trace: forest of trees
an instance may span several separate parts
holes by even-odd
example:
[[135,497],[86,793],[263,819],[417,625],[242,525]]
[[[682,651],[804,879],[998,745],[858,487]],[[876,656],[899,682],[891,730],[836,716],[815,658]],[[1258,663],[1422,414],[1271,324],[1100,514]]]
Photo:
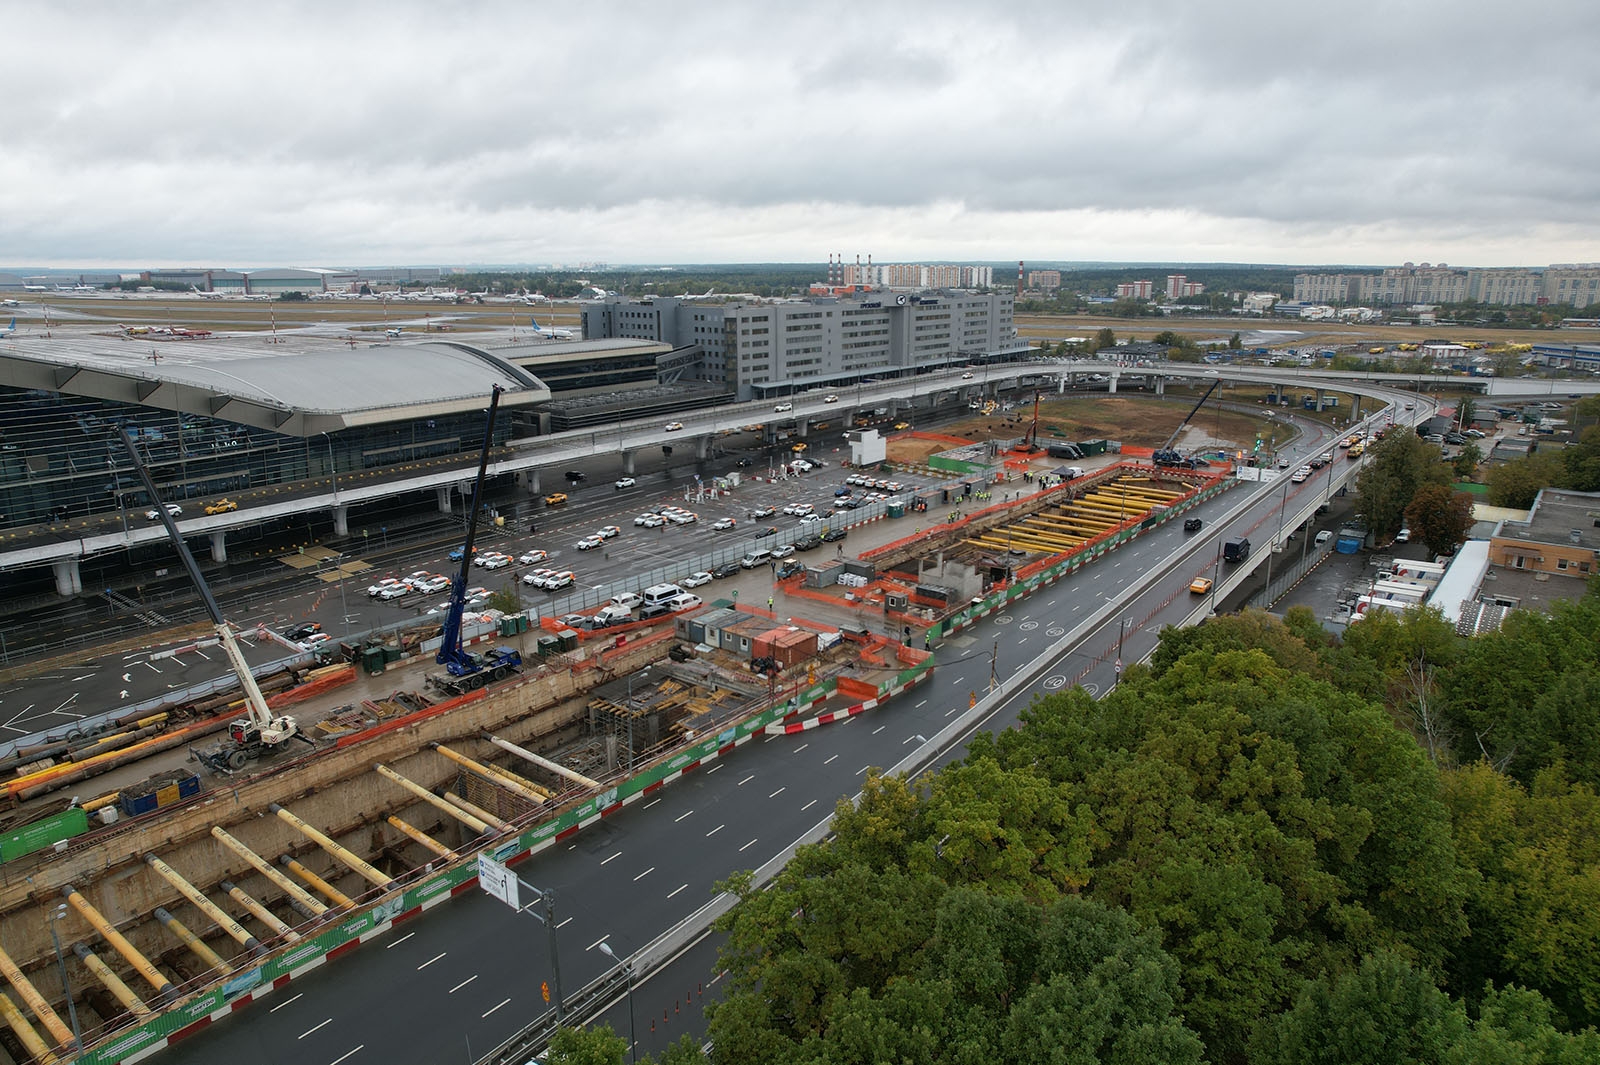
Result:
[[1435,613],[1379,614],[1335,640],[1299,608],[1282,621],[1253,612],[1165,633],[1157,654],[1098,702],[1079,689],[1036,700],[1016,729],[976,739],[964,760],[916,782],[869,776],[860,804],[839,803],[833,840],[804,849],[766,891],[734,881],[744,900],[726,921],[727,996],[710,1014],[715,1061],[734,1063],[1241,1063],[1569,1063],[1600,1062],[1600,733],[1600,590],[1579,601],[1513,615],[1502,632],[1464,641]]

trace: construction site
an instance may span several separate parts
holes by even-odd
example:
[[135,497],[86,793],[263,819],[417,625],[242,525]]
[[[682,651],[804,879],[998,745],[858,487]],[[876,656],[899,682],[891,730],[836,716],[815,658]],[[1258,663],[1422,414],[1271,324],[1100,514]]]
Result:
[[[1079,567],[1228,488],[1230,467],[1214,463],[1169,469],[1125,452],[1090,472],[1060,468],[1031,437],[989,446],[987,465],[889,515],[926,514],[917,532],[811,566],[784,580],[782,612],[723,600],[591,633],[540,618],[534,655],[494,642],[527,629],[528,618],[499,617],[483,632],[461,621],[466,564],[455,582],[455,609],[432,639],[397,640],[392,658],[364,647],[358,659],[243,682],[241,690],[12,752],[0,886],[1,1062],[113,1062],[148,1054],[309,964],[318,964],[473,885],[480,850],[515,863],[755,736],[811,727],[865,710],[915,684],[933,668],[932,644],[984,611]],[[439,683],[345,701],[359,674],[430,654],[446,669]],[[227,649],[237,637],[213,603],[214,639]],[[220,736],[196,772],[185,752]]]

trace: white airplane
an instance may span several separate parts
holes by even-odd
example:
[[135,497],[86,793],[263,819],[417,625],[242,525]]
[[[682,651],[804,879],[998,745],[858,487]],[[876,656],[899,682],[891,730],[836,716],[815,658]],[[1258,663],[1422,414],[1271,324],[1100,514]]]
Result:
[[541,327],[535,318],[530,315],[530,322],[535,333],[540,336],[549,339],[569,340],[574,338],[573,332],[567,329],[554,327],[548,328]]
[[8,337],[14,335],[16,331],[16,319],[14,316],[10,321],[9,325],[4,329],[0,331],[0,337]]
[[394,328],[390,328],[385,331],[386,338],[393,339],[398,339],[402,337],[404,333],[403,328],[396,327]]
[[199,290],[197,286],[191,285],[191,293],[196,296],[203,299],[220,299],[224,298],[224,293],[220,291],[209,291]]
[[41,285],[30,285],[24,284],[24,290],[31,292],[43,292],[48,291],[47,286]]
[[0,305],[11,307],[17,307],[21,305],[19,300],[11,298],[7,298],[0,302]]
[[241,293],[242,298],[253,301],[268,301],[275,298],[271,293]]

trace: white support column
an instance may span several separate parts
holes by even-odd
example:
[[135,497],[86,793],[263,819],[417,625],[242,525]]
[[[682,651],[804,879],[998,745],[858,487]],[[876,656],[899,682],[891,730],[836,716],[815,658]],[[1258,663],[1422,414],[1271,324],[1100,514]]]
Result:
[[348,524],[348,518],[349,504],[343,504],[332,507],[335,533],[342,538],[349,535]]
[[68,559],[52,563],[52,570],[55,577],[58,594],[68,598],[82,592],[81,575],[78,560],[74,559]]
[[636,473],[635,463],[635,452],[632,450],[623,450],[621,453],[623,469],[624,474],[631,476]]
[[216,563],[223,563],[227,562],[226,539],[226,532],[218,530],[209,534],[210,538],[212,558]]
[[1112,395],[1116,394],[1120,375],[1115,369],[1109,375],[1108,395]]
[[696,441],[698,458],[703,461],[709,457],[712,438],[709,434],[699,436]]
[[449,514],[453,513],[451,500],[451,488],[447,486],[436,487],[437,508],[440,513],[445,514]]

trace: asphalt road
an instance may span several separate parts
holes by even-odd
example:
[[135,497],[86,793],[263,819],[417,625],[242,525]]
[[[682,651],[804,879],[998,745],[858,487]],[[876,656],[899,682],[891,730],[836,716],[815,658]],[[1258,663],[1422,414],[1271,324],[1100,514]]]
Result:
[[[1187,584],[1199,570],[1210,570],[1220,541],[1271,521],[1284,493],[1266,489],[1229,524],[1215,520],[1238,506],[1250,488],[1241,486],[1200,508],[1207,527],[1195,536],[1173,522],[942,643],[932,679],[868,714],[800,734],[754,740],[519,867],[521,879],[555,894],[561,977],[565,988],[581,986],[614,964],[595,948],[603,940],[624,958],[697,910],[730,872],[760,866],[831,814],[836,801],[856,793],[869,768],[896,765],[988,689],[992,672],[1003,678],[1040,652],[1052,655],[1036,680],[993,709],[976,728],[1008,728],[1033,698],[1079,682],[1095,693],[1115,683],[1118,644],[1125,662],[1142,658],[1154,648],[1161,629],[1195,610]],[[482,894],[456,900],[292,984],[165,1053],[161,1061],[205,1063],[433,1063],[483,1054],[545,1010],[538,987],[553,976],[542,927]],[[1151,572],[1164,574],[1086,637],[1062,651],[1051,643]],[[661,988],[700,986],[716,977],[698,956],[662,970]],[[965,737],[943,756],[960,757]]]

